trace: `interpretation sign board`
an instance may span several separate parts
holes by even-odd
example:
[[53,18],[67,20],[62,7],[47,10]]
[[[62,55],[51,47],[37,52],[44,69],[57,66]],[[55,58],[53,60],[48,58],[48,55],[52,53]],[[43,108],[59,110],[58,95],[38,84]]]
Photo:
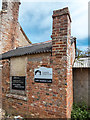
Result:
[[25,90],[25,76],[12,76],[12,89],[17,90]]
[[35,82],[44,83],[52,83],[52,68],[41,67],[37,69],[34,69],[34,80]]

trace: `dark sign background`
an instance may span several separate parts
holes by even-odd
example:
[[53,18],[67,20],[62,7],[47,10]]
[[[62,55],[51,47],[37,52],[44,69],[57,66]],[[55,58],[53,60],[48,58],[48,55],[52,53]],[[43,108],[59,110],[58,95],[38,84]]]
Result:
[[47,79],[35,78],[34,81],[40,83],[52,83],[52,79]]
[[17,90],[25,90],[25,76],[12,76],[12,89]]

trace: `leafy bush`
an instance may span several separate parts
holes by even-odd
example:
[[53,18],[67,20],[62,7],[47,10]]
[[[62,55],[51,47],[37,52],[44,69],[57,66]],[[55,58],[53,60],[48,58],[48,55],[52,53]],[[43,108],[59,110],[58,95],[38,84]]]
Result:
[[81,103],[77,103],[79,104],[74,103],[73,105],[73,109],[71,113],[71,118],[75,120],[89,120],[90,118],[90,111],[88,109],[87,105],[83,102]]

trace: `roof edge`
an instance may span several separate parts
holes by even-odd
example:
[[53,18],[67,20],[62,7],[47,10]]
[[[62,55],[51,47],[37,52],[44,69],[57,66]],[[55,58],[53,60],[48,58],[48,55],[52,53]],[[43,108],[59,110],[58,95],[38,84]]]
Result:
[[24,31],[22,27],[21,26],[20,24],[20,29],[22,33],[26,39],[30,44],[32,43],[27,36]]

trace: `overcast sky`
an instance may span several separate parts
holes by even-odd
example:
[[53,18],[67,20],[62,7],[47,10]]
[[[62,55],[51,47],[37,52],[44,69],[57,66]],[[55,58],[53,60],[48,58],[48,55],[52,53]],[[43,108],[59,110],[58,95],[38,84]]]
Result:
[[[88,46],[88,0],[21,0],[20,10],[19,15],[19,21],[26,34],[32,43],[34,43],[46,41],[51,40],[52,28],[52,16],[53,10],[60,9],[65,7],[69,7],[69,10],[71,15],[72,23],[72,27],[71,32],[72,30],[72,36],[76,37],[77,39],[77,47],[83,50],[87,48]],[[1,0],[0,1],[0,7],[1,5]]]

